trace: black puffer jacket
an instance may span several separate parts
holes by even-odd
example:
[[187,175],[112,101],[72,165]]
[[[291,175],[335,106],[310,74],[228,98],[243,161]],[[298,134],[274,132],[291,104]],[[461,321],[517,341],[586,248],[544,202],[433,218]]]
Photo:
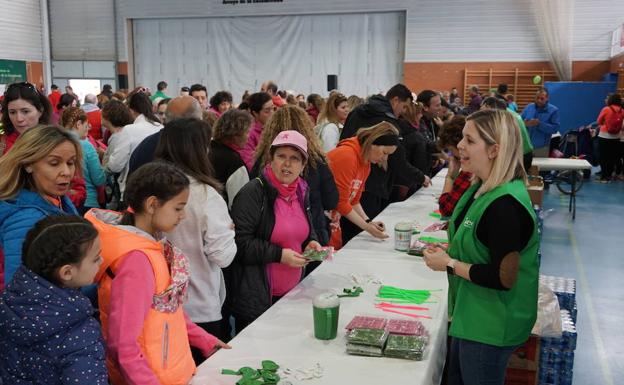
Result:
[[[315,169],[308,164],[305,173],[304,178],[308,184],[309,188],[310,205],[313,225],[320,244],[324,246],[328,245],[330,234],[329,221],[323,212],[335,209],[339,199],[339,195],[332,172],[326,163],[317,161],[317,165]],[[259,161],[256,162],[251,172],[251,178],[258,176],[260,167]]]
[[[420,121],[419,124],[420,131],[426,141],[426,147],[430,157],[431,166],[437,158],[434,154],[438,152],[437,145],[437,141],[439,130],[438,125],[431,119],[425,116],[423,116]],[[428,175],[433,175],[433,170],[429,169]]]
[[381,95],[374,95],[369,98],[367,103],[357,106],[354,110],[350,112],[345,123],[341,133],[340,139],[346,139],[355,136],[357,132],[360,128],[370,127],[384,121],[390,122],[398,128],[398,120],[393,111],[390,103],[387,98]]
[[[235,315],[252,320],[257,318],[272,305],[272,301],[266,269],[268,263],[279,263],[281,259],[282,247],[269,242],[275,225],[274,204],[278,194],[277,190],[262,175],[248,182],[239,192],[234,199],[231,211],[231,216],[235,225],[237,253],[233,263],[227,268],[225,273],[227,289],[226,308]],[[308,189],[302,182],[297,192],[300,201],[304,202],[304,209],[307,214],[309,224],[312,223]],[[302,243],[302,250],[310,241],[317,240],[312,224],[310,225],[310,232],[308,238]]]
[[430,175],[432,164],[432,154],[437,152],[435,145],[432,147],[426,137],[408,122],[403,119],[399,119],[400,128],[400,132],[403,139],[402,142],[405,148],[407,161],[413,166],[420,170],[426,175]]
[[215,172],[215,177],[224,187],[223,195],[230,209],[237,192],[250,180],[245,163],[236,151],[222,143],[212,140],[210,146],[209,157]]

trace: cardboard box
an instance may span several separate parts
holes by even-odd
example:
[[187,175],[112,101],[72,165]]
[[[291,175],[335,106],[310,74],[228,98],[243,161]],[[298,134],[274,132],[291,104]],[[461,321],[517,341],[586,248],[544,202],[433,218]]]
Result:
[[538,371],[531,371],[518,369],[514,369],[508,368],[506,372],[505,385],[538,385],[539,381]]
[[539,168],[536,166],[531,166],[528,171],[527,174],[531,176],[538,176],[539,174]]
[[528,180],[529,184],[527,188],[532,204],[537,206],[542,207],[544,191],[544,185],[543,178],[539,176],[529,176]]
[[506,373],[505,385],[537,385],[539,380],[539,367],[540,345],[540,341],[538,336],[531,335],[526,343],[515,350],[509,361]]

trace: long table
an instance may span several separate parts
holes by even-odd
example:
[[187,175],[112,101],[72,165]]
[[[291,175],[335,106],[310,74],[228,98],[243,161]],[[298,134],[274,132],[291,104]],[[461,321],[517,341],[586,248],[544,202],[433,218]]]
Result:
[[[230,342],[232,349],[219,351],[200,365],[191,385],[235,384],[241,377],[221,374],[222,368],[237,369],[245,366],[259,368],[262,360],[273,360],[282,367],[294,370],[314,367],[318,363],[323,369],[322,377],[304,381],[291,376],[282,379],[284,384],[356,384],[360,385],[399,384],[439,384],[446,354],[447,316],[447,274],[431,271],[420,258],[394,250],[394,224],[410,220],[425,226],[437,220],[428,215],[437,208],[437,199],[443,187],[446,170],[442,170],[433,180],[432,187],[421,189],[406,201],[389,205],[377,218],[386,224],[390,238],[384,241],[377,240],[365,233],[356,237],[334,256],[333,260],[324,263]],[[433,318],[421,320],[431,334],[424,360],[419,362],[399,359],[353,356],[346,354],[345,327],[355,315],[368,315],[410,319],[405,316],[382,312],[374,307],[378,287],[377,279],[384,284],[409,289],[437,290],[432,295],[434,303],[424,304],[430,308],[426,314]],[[343,288],[354,286],[354,276],[365,292],[358,298],[341,298],[340,313],[337,338],[330,341],[316,340],[313,335],[312,300],[317,294],[331,290],[341,292]]]
[[572,220],[575,220],[576,206],[576,195],[577,171],[587,170],[591,170],[592,166],[587,160],[581,159],[559,158],[534,158],[532,161],[532,165],[537,167],[539,171],[571,171],[570,176],[571,188],[569,204],[569,212],[572,212]]

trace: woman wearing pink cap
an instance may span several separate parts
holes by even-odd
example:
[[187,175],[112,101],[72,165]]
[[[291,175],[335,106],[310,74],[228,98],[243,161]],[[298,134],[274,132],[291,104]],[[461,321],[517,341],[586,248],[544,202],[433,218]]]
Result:
[[231,211],[231,216],[235,224],[235,238],[238,251],[233,263],[228,270],[226,280],[228,296],[225,306],[233,314],[237,333],[256,319],[274,303],[296,286],[301,279],[306,261],[301,254],[305,248],[320,249],[311,221],[308,186],[300,176],[305,167],[308,158],[306,138],[298,132],[290,130],[281,132],[272,143],[270,151],[270,161],[258,177],[252,180],[241,189],[234,199]]

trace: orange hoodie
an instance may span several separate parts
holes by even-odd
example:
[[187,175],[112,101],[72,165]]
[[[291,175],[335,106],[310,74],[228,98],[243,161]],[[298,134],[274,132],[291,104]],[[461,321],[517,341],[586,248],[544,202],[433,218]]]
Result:
[[352,206],[358,204],[366,181],[370,173],[370,162],[364,160],[360,143],[356,137],[353,137],[339,142],[336,148],[332,150],[327,154],[329,166],[333,174],[334,178],[339,194],[339,200],[336,209],[343,217],[352,211]]

